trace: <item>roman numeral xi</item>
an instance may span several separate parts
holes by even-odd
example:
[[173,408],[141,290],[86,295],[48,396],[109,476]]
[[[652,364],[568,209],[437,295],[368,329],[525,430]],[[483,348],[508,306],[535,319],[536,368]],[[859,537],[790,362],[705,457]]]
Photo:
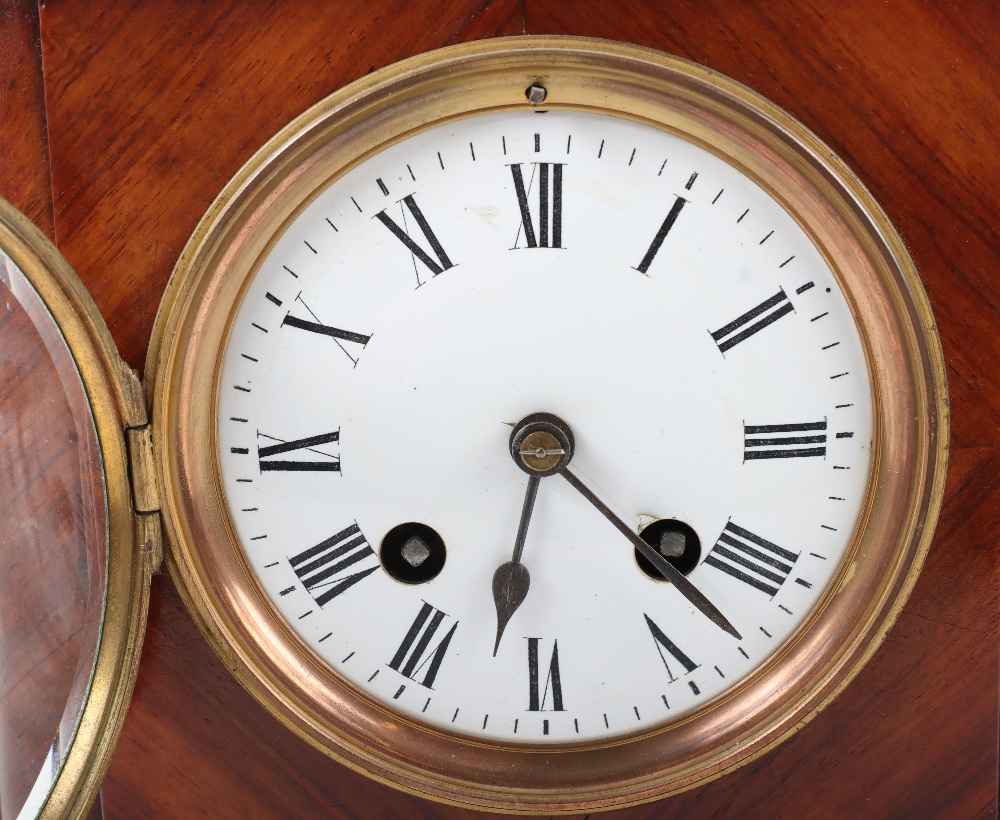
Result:
[[726,525],[723,532],[703,563],[716,568],[738,580],[773,597],[790,573],[798,555],[771,542],[729,521]]
[[753,460],[812,457],[825,457],[827,436],[825,432],[828,423],[825,421],[797,424],[759,425],[744,425],[745,444],[744,461]]
[[[562,227],[563,179],[563,165],[556,163],[534,163],[531,177],[526,188],[521,164],[510,165],[516,195],[521,215],[521,223],[514,247],[518,248],[522,230],[528,248],[544,247],[561,248]],[[534,185],[536,174],[538,179],[537,192],[537,220],[533,218],[529,201],[529,195]],[[538,225],[537,234],[534,227],[536,221]]]
[[[408,250],[416,258],[435,276],[454,266],[438,238],[429,225],[413,195],[409,195],[400,200],[400,211],[404,227],[400,227],[384,210],[374,215]],[[430,246],[430,253],[411,237],[406,228],[406,214],[403,205],[411,215],[425,242]]]

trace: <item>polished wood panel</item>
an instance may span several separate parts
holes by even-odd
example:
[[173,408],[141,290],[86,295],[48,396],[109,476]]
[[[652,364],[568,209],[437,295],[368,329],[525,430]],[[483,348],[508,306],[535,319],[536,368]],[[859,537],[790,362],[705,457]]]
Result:
[[[996,270],[1000,269],[1000,175],[995,124],[1000,84],[1000,9],[991,4],[790,0],[756,4],[707,0],[591,2],[556,0],[438,3],[156,2],[48,2],[39,13],[44,59],[44,110],[24,94],[21,108],[48,139],[46,152],[32,149],[0,190],[37,189],[50,155],[55,233],[60,247],[92,291],[127,361],[141,367],[160,294],[185,240],[221,186],[261,143],[293,116],[350,80],[413,53],[458,41],[505,34],[580,34],[626,40],[676,53],[736,78],[790,110],[849,162],[898,226],[925,279],[944,342],[953,407],[952,461],[941,525],[913,596],[873,662],[832,705],[778,749],[730,776],[658,805],[624,810],[617,816],[936,817],[996,816],[997,802],[1000,490],[1000,342]],[[207,647],[166,576],[156,578],[142,671],[119,749],[103,790],[105,815],[116,817],[460,817],[468,813],[397,793],[348,771],[297,740],[258,707]],[[31,36],[29,27],[11,35],[5,20],[0,46]]]

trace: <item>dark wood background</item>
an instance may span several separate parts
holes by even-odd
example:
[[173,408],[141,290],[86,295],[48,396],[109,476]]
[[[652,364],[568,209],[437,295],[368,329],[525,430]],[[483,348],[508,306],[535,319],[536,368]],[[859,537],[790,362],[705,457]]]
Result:
[[[461,41],[511,34],[571,33],[630,41],[672,52],[733,77],[771,98],[809,126],[852,166],[887,211],[907,243],[926,282],[944,344],[953,409],[951,464],[942,519],[923,573],[906,608],[874,660],[836,702],[775,752],[721,780],[662,803],[621,811],[616,817],[993,817],[997,816],[1000,492],[1000,297],[1000,144],[1000,6],[989,2],[770,0],[763,2],[622,0],[471,0],[228,2],[81,2],[0,0],[0,191],[50,235],[89,288],[128,363],[141,370],[160,295],[185,241],[217,192],[254,150],[297,113],[355,78],[414,53]],[[166,576],[156,578],[142,667],[122,738],[101,794],[104,817],[458,817],[473,814],[393,792],[341,767],[295,738],[247,695],[210,651]]]

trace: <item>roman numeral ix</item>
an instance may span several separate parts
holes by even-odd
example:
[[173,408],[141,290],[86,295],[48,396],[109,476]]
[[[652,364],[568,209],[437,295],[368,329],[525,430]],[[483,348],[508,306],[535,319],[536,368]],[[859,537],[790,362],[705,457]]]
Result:
[[715,545],[704,560],[705,564],[714,567],[739,580],[773,597],[788,576],[799,555],[775,544],[729,521]]
[[672,642],[654,621],[644,613],[644,617],[662,661],[665,667],[671,682],[677,679],[672,671],[664,651],[670,656],[689,673],[699,667]]
[[[424,601],[421,608],[388,666],[395,671],[431,690],[458,625],[457,620],[433,650],[430,646],[437,632],[447,615]],[[422,681],[416,678],[423,672]]]
[[799,424],[758,425],[744,425],[745,444],[744,461],[751,460],[814,457],[825,457],[827,436],[825,432],[828,423],[825,421]]
[[[374,218],[378,219],[411,253],[414,258],[419,260],[435,276],[454,266],[436,235],[431,228],[412,195],[408,195],[399,202],[404,227],[400,227],[384,210],[376,214]],[[404,204],[409,211],[425,241],[431,248],[430,254],[409,235],[406,224],[406,212],[403,208]],[[418,286],[422,283],[417,275]]]
[[[339,442],[339,431],[291,441],[284,441],[258,432],[258,436],[280,443],[258,447],[259,468],[261,472],[274,471],[323,471],[340,472],[340,458],[314,449],[319,446],[334,442]],[[305,449],[327,457],[330,460],[320,461],[274,459],[274,456]]]
[[740,343],[794,310],[782,288],[779,292],[723,327],[711,333],[721,352],[725,353],[729,349]]
[[[544,247],[561,248],[562,224],[562,195],[563,164],[553,163],[533,163],[532,175],[526,188],[521,164],[510,164],[515,190],[521,214],[521,225],[513,248],[518,248],[522,231],[528,248]],[[538,233],[534,228],[534,223],[528,198],[535,181],[536,173],[538,178],[537,192],[538,196]]]
[[[529,711],[564,711],[557,641],[553,641],[553,648],[548,667],[544,688],[540,687],[539,650],[540,638],[527,638],[528,644],[529,690]],[[545,709],[550,693],[552,697],[552,709]]]
[[[323,606],[379,569],[377,558],[361,532],[356,523],[299,554],[288,559],[297,576],[319,605]],[[375,560],[375,566],[350,574],[343,573],[346,569],[369,559]]]

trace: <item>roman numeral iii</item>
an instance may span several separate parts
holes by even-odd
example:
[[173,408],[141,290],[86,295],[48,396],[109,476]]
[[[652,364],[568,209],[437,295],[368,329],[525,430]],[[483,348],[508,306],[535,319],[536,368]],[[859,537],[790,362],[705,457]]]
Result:
[[752,336],[794,310],[782,288],[778,293],[753,308],[719,329],[710,333],[723,353]]
[[[458,625],[457,620],[434,648],[430,646],[447,615],[424,601],[421,608],[388,666],[395,671],[431,690]],[[417,679],[423,673],[422,681]]]
[[[540,683],[539,654],[540,638],[527,638],[528,644],[529,690],[529,711],[564,711],[557,641],[554,641],[543,688]],[[552,704],[550,709],[545,708],[550,694],[552,699]]]
[[662,630],[649,616],[644,613],[644,617],[671,683],[677,679],[672,670],[667,658],[667,654],[688,673],[694,671],[698,666],[668,638]]
[[[307,471],[314,472],[321,471],[340,472],[340,458],[314,449],[320,446],[339,441],[339,431],[291,441],[282,441],[273,437],[258,433],[258,437],[262,437],[280,443],[258,446],[259,467],[261,472],[276,471]],[[327,456],[327,460],[293,460],[272,458],[275,456],[293,452],[299,450],[308,450],[320,455]]]
[[[563,164],[553,163],[534,163],[531,177],[526,187],[521,163],[510,165],[515,191],[521,213],[521,223],[514,247],[519,247],[522,229],[527,248],[543,247],[561,248],[562,227],[563,179]],[[534,221],[528,199],[532,188],[537,189],[538,227],[537,235],[534,227]],[[538,184],[534,186],[536,175]]]
[[827,436],[825,432],[828,423],[825,421],[797,424],[759,425],[744,425],[745,442],[744,461],[752,460],[811,457],[825,457]]
[[717,542],[704,560],[704,564],[714,567],[739,580],[773,597],[787,578],[798,555],[771,542],[729,521]]
[[[288,559],[298,578],[320,606],[325,605],[379,569],[377,558],[356,523],[299,554]],[[359,563],[373,560],[376,565],[349,574],[344,571]]]
[[454,266],[412,195],[408,195],[400,202],[400,209],[405,226],[407,217],[402,205],[408,209],[425,242],[430,246],[430,254],[412,238],[404,227],[400,227],[384,210],[374,215],[411,253],[417,259],[430,270],[433,275],[437,275]]

